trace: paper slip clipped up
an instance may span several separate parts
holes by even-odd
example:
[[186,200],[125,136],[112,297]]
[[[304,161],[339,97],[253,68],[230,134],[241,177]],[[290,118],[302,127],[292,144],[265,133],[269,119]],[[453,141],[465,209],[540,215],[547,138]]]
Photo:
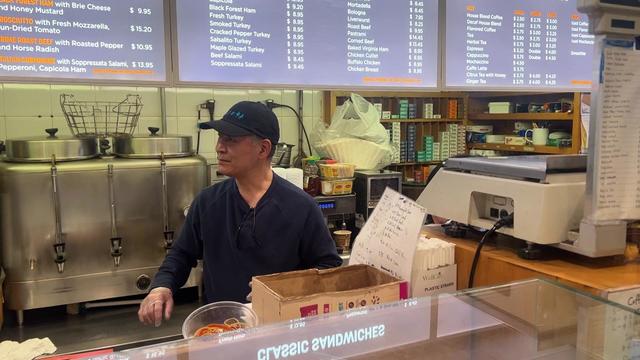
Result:
[[637,101],[640,90],[640,74],[637,70],[640,66],[640,51],[635,50],[635,40],[613,40],[604,39],[599,41],[598,46],[602,48],[600,58],[602,65],[600,71],[601,84],[597,93],[597,102],[595,118],[592,113],[591,125],[596,128],[591,132],[597,134],[594,150],[595,172],[592,201],[593,214],[586,214],[598,222],[617,221],[621,219],[640,219],[640,182],[637,165],[640,160],[640,142],[638,136],[640,129],[640,102]]
[[422,226],[426,215],[426,209],[405,196],[387,187],[371,215],[356,238],[348,265],[365,264],[373,266],[403,280],[410,281],[411,277],[413,261]]

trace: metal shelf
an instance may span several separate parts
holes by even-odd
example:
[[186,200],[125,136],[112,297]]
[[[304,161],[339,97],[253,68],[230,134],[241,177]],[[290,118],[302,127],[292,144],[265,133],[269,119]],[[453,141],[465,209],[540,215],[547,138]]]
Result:
[[470,148],[474,149],[493,150],[501,151],[522,152],[545,154],[572,154],[572,149],[569,147],[538,146],[536,145],[526,145],[522,146],[518,145],[492,144],[468,144]]
[[435,165],[440,164],[444,161],[430,161],[428,162],[411,162],[397,163],[393,163],[387,166],[406,166],[425,165]]
[[469,114],[469,120],[477,120],[496,121],[500,120],[505,121],[519,121],[523,120],[542,121],[573,121],[573,113],[520,113],[498,114],[494,114],[478,113],[476,114]]
[[461,119],[457,119],[442,118],[438,119],[384,119],[380,120],[382,124],[383,123],[393,123],[397,122],[404,123],[431,123],[452,122],[463,122],[463,120]]

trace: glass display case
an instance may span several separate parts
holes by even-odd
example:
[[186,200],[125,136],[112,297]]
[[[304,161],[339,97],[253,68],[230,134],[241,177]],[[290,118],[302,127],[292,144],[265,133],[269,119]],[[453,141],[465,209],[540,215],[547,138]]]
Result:
[[142,360],[157,359],[193,360],[218,359],[247,359],[268,360],[291,359],[472,359],[631,359],[640,357],[640,315],[629,308],[585,294],[555,282],[535,279],[500,286],[463,291],[455,294],[405,300],[400,302],[355,309],[343,312],[301,319],[230,333],[160,344],[97,357],[92,359]]

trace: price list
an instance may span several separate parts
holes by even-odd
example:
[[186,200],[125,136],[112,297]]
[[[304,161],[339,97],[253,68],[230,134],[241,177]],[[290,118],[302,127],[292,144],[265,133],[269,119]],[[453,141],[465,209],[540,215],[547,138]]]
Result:
[[134,7],[130,2],[108,1],[59,1],[38,0],[34,1],[0,1],[0,76],[19,79],[28,78],[52,78],[145,81],[166,81],[166,65],[164,9],[162,0],[137,0]]
[[267,2],[258,0],[177,0],[178,78],[182,83],[214,83],[331,86],[402,87],[434,88],[437,84],[438,64],[438,0],[404,0],[389,2],[366,0],[276,0]]
[[[558,57],[558,16],[556,12],[549,12],[545,21],[545,35],[544,56],[544,60],[552,64],[557,63]],[[544,84],[546,86],[557,86],[557,73],[545,73]]]
[[544,88],[589,89],[591,85],[591,69],[594,38],[588,31],[589,24],[586,16],[577,13],[575,0],[522,0],[509,2],[493,0],[447,0],[446,52],[446,85],[453,87],[478,86],[490,88]]
[[513,18],[513,85],[524,85],[525,69],[525,49],[526,29],[525,12],[521,10],[515,10]]
[[287,70],[291,70],[295,71],[304,70],[304,0],[287,0],[286,6],[287,38]]
[[424,36],[424,1],[409,1],[409,53],[408,74],[422,74],[423,70],[423,62]]

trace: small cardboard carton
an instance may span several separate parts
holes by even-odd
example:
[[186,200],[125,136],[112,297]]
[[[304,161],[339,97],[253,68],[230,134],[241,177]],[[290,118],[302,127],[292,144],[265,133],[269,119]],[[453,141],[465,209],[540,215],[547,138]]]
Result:
[[252,284],[252,308],[257,313],[260,324],[266,324],[371,305],[393,302],[408,298],[408,283],[400,280],[377,269],[368,265],[355,265],[325,270],[319,270],[313,269],[253,277]]
[[445,266],[429,270],[417,271],[412,273],[411,286],[411,297],[421,297],[432,296],[444,293],[452,293],[457,291],[457,266],[455,264]]

